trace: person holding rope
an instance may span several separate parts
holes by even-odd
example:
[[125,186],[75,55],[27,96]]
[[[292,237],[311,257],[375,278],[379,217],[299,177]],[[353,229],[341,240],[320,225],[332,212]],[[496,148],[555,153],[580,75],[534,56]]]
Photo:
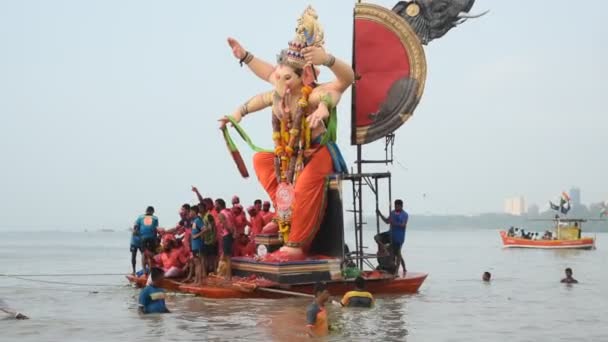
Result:
[[165,304],[165,292],[161,287],[161,283],[164,277],[164,271],[159,268],[153,267],[150,272],[151,284],[147,285],[140,293],[138,305],[138,311],[143,314],[158,313],[170,313]]
[[389,224],[390,228],[388,232],[381,233],[376,237],[376,241],[381,241],[385,243],[387,239],[390,243],[395,260],[396,272],[400,263],[402,265],[404,276],[407,271],[401,251],[405,239],[407,224],[409,216],[408,213],[403,210],[403,202],[400,198],[394,201],[395,210],[391,211],[388,217],[385,217],[378,209],[377,212],[378,216],[387,224]]

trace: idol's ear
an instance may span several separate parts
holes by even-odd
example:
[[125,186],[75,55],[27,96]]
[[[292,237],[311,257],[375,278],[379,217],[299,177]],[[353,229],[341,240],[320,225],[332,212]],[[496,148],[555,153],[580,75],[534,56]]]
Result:
[[312,65],[312,64],[309,63],[304,66],[302,77],[302,81],[305,85],[312,86],[315,82],[316,81],[319,74],[320,70]]

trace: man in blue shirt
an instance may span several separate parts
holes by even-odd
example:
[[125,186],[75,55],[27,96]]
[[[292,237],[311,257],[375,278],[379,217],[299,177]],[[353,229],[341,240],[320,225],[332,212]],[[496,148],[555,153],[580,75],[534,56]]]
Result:
[[165,291],[160,286],[164,273],[162,269],[155,267],[151,269],[151,275],[152,280],[151,284],[147,286],[140,292],[139,301],[139,306],[138,311],[143,314],[156,313],[170,313],[165,304]]
[[[132,274],[135,275],[136,273],[136,258],[138,250],[139,250],[143,258],[143,253],[141,243],[140,227],[139,227],[136,223],[132,229],[132,234],[130,244],[131,258],[132,270]],[[143,268],[143,263],[142,266]]]
[[143,250],[142,257],[142,266],[146,275],[148,272],[148,268],[151,267],[151,259],[156,252],[157,246],[157,229],[159,224],[158,219],[154,214],[154,209],[152,206],[148,206],[144,215],[139,216],[135,222],[134,226],[138,228],[141,239],[141,246]]
[[378,209],[377,213],[379,216],[385,223],[391,225],[388,234],[390,237],[391,245],[395,258],[395,263],[397,266],[401,263],[404,274],[407,272],[404,260],[402,256],[401,250],[404,243],[406,233],[406,229],[409,216],[403,209],[403,202],[400,198],[394,201],[395,210],[391,211],[388,218],[382,215],[382,214]]

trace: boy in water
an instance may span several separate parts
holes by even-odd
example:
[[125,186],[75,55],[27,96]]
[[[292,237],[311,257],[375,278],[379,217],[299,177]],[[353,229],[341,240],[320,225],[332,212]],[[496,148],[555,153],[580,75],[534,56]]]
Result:
[[374,305],[374,300],[372,294],[365,290],[365,281],[363,277],[359,276],[355,279],[355,289],[346,293],[341,300],[340,304],[345,307],[359,307],[370,308]]
[[327,312],[325,308],[325,304],[328,300],[330,296],[325,283],[316,283],[314,287],[314,295],[315,297],[313,301],[307,308],[306,316],[307,320],[306,331],[312,337],[319,337],[326,336],[329,331],[329,327],[327,317]]
[[170,313],[165,304],[165,291],[159,286],[164,276],[163,270],[155,267],[151,269],[151,277],[152,281],[150,285],[146,286],[140,293],[139,300],[139,312],[143,314],[156,313]]
[[579,282],[574,278],[572,276],[573,273],[571,268],[567,268],[566,267],[565,272],[566,277],[561,280],[561,283],[571,284],[575,284]]

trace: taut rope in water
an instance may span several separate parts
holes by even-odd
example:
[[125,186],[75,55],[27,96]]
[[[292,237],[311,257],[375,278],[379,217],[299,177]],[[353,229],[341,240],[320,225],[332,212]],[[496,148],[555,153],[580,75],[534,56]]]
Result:
[[0,277],[65,277],[96,276],[123,276],[126,274],[122,273],[91,273],[85,274],[81,273],[75,274],[45,274],[39,273],[41,274],[0,274]]

